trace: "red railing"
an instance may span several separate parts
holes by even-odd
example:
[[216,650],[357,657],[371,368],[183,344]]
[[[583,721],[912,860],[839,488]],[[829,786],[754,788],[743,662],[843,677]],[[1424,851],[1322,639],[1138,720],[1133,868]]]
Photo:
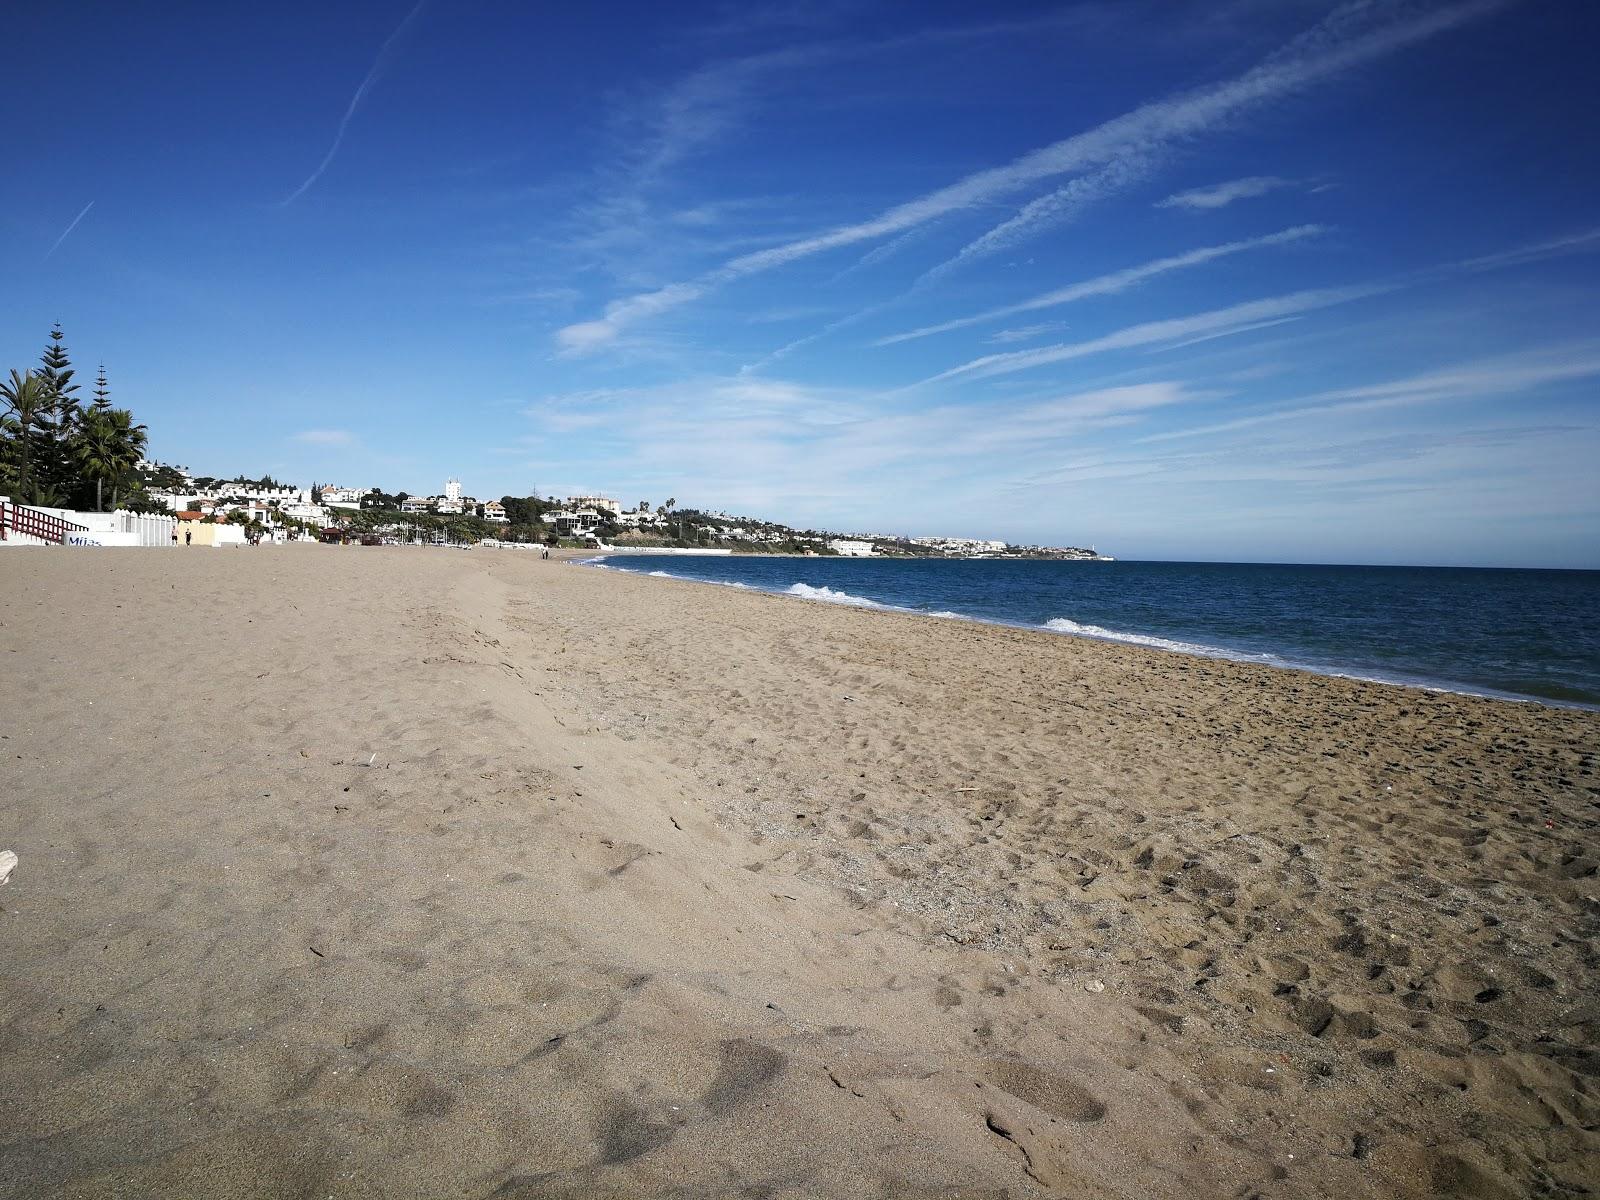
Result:
[[51,542],[64,543],[69,533],[86,531],[87,527],[41,511],[24,506],[0,502],[0,541],[8,538],[11,532],[29,535]]

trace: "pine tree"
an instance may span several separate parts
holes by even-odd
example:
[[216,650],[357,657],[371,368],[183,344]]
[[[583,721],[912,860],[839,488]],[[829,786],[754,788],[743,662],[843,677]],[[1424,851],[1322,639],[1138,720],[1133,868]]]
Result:
[[41,357],[42,367],[37,373],[47,393],[46,406],[39,425],[40,435],[36,469],[39,492],[65,497],[76,481],[72,443],[80,414],[79,403],[75,395],[78,388],[60,324],[56,323],[50,334],[50,341]]
[[96,381],[92,408],[102,413],[108,412],[111,407],[109,396],[108,382],[104,365],[99,366],[99,372]]

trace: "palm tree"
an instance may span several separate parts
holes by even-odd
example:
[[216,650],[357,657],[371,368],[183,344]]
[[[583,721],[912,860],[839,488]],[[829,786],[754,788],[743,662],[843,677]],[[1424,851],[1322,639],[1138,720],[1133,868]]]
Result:
[[142,424],[134,424],[131,411],[126,409],[110,409],[106,418],[112,430],[114,453],[117,469],[113,479],[113,508],[116,507],[121,483],[125,477],[135,469],[144,456],[147,444],[147,427]]
[[124,468],[119,428],[112,416],[113,410],[96,406],[83,412],[74,446],[74,457],[83,476],[94,481],[96,489],[96,511],[104,511],[103,489],[107,481],[116,482]]
[[12,368],[8,380],[0,381],[0,400],[4,400],[10,411],[0,421],[5,433],[13,440],[17,465],[15,480],[19,500],[25,503],[38,503],[40,498],[38,485],[33,468],[33,443],[55,398],[45,381],[31,370],[22,375]]

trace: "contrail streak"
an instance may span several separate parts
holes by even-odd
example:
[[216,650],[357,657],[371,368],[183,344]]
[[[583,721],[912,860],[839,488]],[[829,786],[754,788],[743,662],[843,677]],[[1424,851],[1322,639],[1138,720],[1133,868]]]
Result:
[[566,326],[555,333],[563,353],[588,353],[616,340],[632,324],[699,299],[732,282],[832,250],[909,231],[946,215],[995,203],[1046,180],[1072,175],[1068,183],[1036,199],[922,278],[924,283],[948,269],[1018,242],[1076,214],[1078,208],[1145,177],[1181,147],[1267,105],[1507,7],[1511,0],[1468,0],[1430,7],[1349,0],[1316,26],[1249,70],[1228,80],[1165,96],[995,167],[978,170],[922,196],[897,204],[867,219],[732,258],[692,279],[610,302],[601,317]]
[[332,144],[321,162],[309,177],[291,194],[281,202],[282,207],[291,204],[309,189],[330,166],[340,148],[350,122],[366,94],[377,78],[384,64],[390,48],[412,23],[428,1],[419,0],[382,45],[367,74],[354,94],[339,124]]
[[55,251],[77,227],[93,206],[96,201],[90,200],[56,240],[44,257],[45,259],[49,259]]

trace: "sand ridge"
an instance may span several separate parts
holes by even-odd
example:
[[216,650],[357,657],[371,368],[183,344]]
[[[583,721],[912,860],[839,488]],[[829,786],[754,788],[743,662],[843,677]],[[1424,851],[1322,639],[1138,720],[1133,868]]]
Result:
[[0,839],[22,855],[0,904],[9,971],[0,1014],[0,1195],[1028,1195],[1570,1195],[1593,1170],[1593,749],[1593,716],[1448,698],[977,627],[865,613],[481,552],[314,547],[202,554],[41,552],[6,558],[0,578],[0,645],[10,723],[0,744]]

